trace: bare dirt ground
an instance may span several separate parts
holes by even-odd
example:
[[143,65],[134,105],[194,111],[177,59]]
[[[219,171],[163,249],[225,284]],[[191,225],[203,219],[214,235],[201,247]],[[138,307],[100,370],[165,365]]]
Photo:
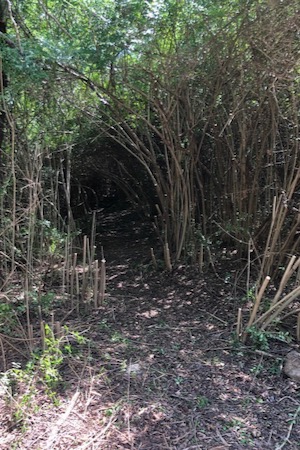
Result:
[[9,401],[7,393],[2,390],[0,402],[0,449],[37,449],[160,450],[179,450],[300,449],[299,409],[300,405],[299,385],[283,376],[281,369],[282,357],[292,348],[298,348],[295,343],[287,344],[270,340],[269,355],[257,352],[255,348],[238,345],[234,338],[237,308],[246,304],[243,290],[235,283],[238,263],[224,262],[217,267],[218,277],[209,269],[202,274],[198,270],[182,266],[170,273],[153,270],[150,263],[147,234],[136,217],[125,212],[103,218],[99,226],[99,237],[104,248],[107,261],[107,295],[105,304],[91,315],[84,317],[67,317],[66,322],[70,330],[75,330],[86,339],[83,343],[74,342],[70,354],[66,355],[60,369],[63,381],[53,404],[42,385],[30,401],[24,404],[26,420],[12,420],[12,411],[16,409],[17,395]]

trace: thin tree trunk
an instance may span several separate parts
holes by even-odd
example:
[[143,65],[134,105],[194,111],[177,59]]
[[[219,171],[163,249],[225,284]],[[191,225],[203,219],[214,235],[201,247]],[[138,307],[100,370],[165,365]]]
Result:
[[[0,33],[6,34],[7,28],[7,5],[5,0],[0,0]],[[1,101],[0,112],[0,152],[4,138],[4,131],[5,127],[6,115],[3,104],[3,101]],[[0,90],[1,100],[5,88],[7,85],[7,78],[6,74],[2,71],[2,63],[0,66]],[[0,155],[0,175],[2,171],[2,159]]]

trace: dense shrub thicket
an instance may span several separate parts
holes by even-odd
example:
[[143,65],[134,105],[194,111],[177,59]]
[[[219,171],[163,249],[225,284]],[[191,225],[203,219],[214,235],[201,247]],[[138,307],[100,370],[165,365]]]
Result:
[[179,1],[152,2],[129,0],[118,1],[24,2],[16,0],[12,2],[1,1],[2,29],[1,34],[3,113],[6,117],[6,134],[2,143],[1,194],[2,265],[4,273],[22,257],[31,262],[43,256],[45,227],[71,232],[73,214],[83,191],[89,207],[95,208],[102,199],[122,191],[130,201],[143,207],[146,215],[151,216],[164,249],[171,253],[172,260],[196,260],[200,251],[219,241],[236,246],[242,251],[251,248],[265,275],[285,263],[286,257],[299,251],[300,154],[299,149],[299,7],[296,1]]

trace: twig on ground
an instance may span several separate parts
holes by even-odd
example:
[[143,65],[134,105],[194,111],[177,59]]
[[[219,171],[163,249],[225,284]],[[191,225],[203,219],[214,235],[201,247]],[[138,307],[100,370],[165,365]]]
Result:
[[299,402],[295,399],[289,396],[286,396],[282,397],[282,398],[278,400],[278,403],[282,402],[282,401],[287,399],[297,404],[298,406],[299,404]]
[[46,448],[47,449],[52,449],[53,445],[62,426],[67,419],[75,405],[79,397],[80,393],[77,391],[73,396],[70,403],[68,407],[64,413],[59,419],[53,429],[47,441]]
[[219,430],[217,426],[216,428],[216,432],[223,445],[224,445],[229,448],[230,446],[225,439],[224,439]]
[[293,416],[289,427],[288,432],[282,443],[280,445],[276,446],[275,450],[281,450],[289,441],[292,431],[297,419],[298,414],[300,414],[300,405],[299,405],[295,412]]
[[225,321],[214,314],[212,313],[207,312],[209,311],[203,311],[207,314],[217,320],[225,325],[228,325],[228,321]]
[[110,420],[109,421],[105,427],[97,434],[87,442],[80,447],[78,447],[78,450],[85,450],[89,448],[89,446],[93,445],[96,441],[104,436],[111,426],[117,419],[116,416],[111,416]]
[[[254,353],[259,355],[264,356],[275,359],[283,359],[282,356],[277,355],[273,354],[260,350],[255,350]],[[252,354],[252,351],[248,351],[251,352]]]

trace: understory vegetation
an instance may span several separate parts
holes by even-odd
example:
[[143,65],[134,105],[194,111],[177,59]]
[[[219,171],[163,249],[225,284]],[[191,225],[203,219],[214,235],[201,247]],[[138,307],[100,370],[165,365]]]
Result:
[[[0,393],[4,393],[14,426],[26,427],[29,410],[34,411],[34,399],[39,389],[56,405],[65,381],[60,372],[65,366],[74,367],[81,357],[82,345],[87,350],[85,364],[92,358],[93,340],[66,323],[70,317],[79,322],[111,308],[107,270],[106,253],[109,249],[101,236],[99,218],[116,211],[133,210],[148,230],[149,245],[137,271],[174,277],[184,267],[201,277],[211,274],[238,293],[238,301],[231,305],[234,310],[233,324],[227,323],[233,347],[248,344],[260,352],[268,352],[270,341],[300,342],[300,9],[297,0],[198,0],[38,0],[34,1],[0,0],[0,285],[0,362],[1,370]],[[209,400],[203,392],[195,399],[198,409],[209,407]],[[131,370],[126,362],[122,372],[138,378],[140,367]],[[118,406],[108,414],[104,426],[112,426]],[[116,332],[114,344],[128,345]],[[53,434],[47,441],[50,449],[57,436]],[[121,264],[113,270],[123,270]]]

